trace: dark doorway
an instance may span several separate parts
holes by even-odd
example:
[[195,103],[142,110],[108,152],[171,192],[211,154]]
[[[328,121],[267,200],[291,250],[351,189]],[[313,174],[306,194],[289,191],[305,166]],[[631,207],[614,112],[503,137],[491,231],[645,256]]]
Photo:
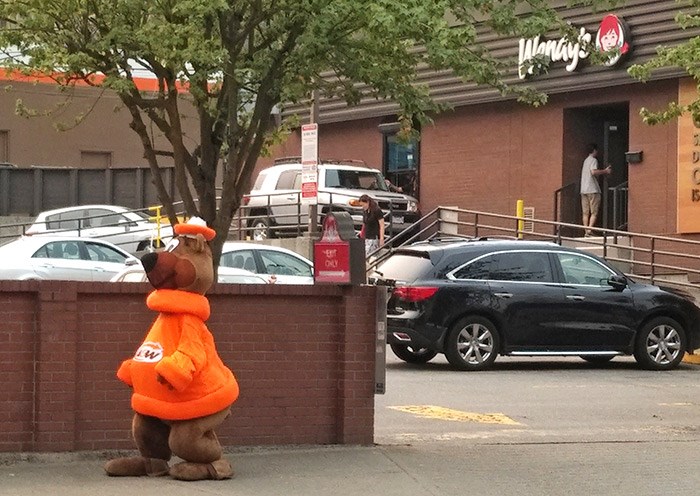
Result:
[[[392,190],[401,192],[419,199],[420,142],[417,136],[409,139],[399,139],[397,134],[400,128],[399,122],[394,118],[388,118],[379,126],[379,130],[382,134],[383,140],[383,172],[386,178],[390,181]],[[415,125],[415,129],[420,133],[420,126]]]
[[[581,167],[586,155],[586,146],[590,143],[597,143],[599,150],[598,159],[600,168],[604,168],[609,163],[613,169],[610,176],[598,176],[602,194],[602,205],[597,226],[612,229],[627,230],[627,194],[628,166],[625,157],[629,142],[629,103],[623,102],[598,106],[564,109],[564,125],[562,186],[566,188],[562,191],[560,209],[561,215],[559,220],[569,223],[581,224],[581,210],[579,192]],[[567,233],[573,235],[580,235],[583,233]]]

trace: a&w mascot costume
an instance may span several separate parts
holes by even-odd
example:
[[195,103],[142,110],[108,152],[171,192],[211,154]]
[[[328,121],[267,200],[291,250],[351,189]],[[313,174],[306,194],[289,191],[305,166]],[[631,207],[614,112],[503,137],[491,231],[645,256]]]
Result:
[[[222,457],[222,448],[214,431],[230,414],[230,407],[239,395],[239,388],[233,373],[223,363],[216,350],[213,336],[204,323],[210,315],[209,302],[204,295],[213,283],[212,253],[208,243],[216,234],[202,219],[193,218],[187,223],[174,225],[176,235],[163,252],[144,254],[142,262],[148,278],[155,289],[147,298],[147,307],[159,313],[143,342],[133,357],[123,362],[117,372],[118,378],[133,388],[131,406],[135,412],[132,424],[132,433],[140,456],[117,458],[106,463],[105,470],[110,476],[153,476],[168,475],[178,480],[227,479],[233,476],[231,464]],[[172,455],[182,458],[182,462],[169,466]]]

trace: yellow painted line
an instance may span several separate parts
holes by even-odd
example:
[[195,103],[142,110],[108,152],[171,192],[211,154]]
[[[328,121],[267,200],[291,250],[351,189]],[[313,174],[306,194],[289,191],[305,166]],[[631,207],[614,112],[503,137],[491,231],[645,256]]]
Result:
[[412,414],[420,417],[427,418],[460,422],[471,422],[492,424],[513,425],[522,425],[507,416],[500,413],[480,413],[466,412],[437,406],[425,405],[418,405],[416,406],[390,406],[388,408]]
[[695,354],[691,355],[687,353],[686,353],[682,361],[685,363],[694,364],[700,364],[700,354]]

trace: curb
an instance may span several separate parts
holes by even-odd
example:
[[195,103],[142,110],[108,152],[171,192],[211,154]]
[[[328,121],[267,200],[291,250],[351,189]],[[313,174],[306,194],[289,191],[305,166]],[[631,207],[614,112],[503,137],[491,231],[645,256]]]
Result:
[[682,362],[690,364],[700,365],[700,354],[695,354],[691,355],[687,353],[683,357]]

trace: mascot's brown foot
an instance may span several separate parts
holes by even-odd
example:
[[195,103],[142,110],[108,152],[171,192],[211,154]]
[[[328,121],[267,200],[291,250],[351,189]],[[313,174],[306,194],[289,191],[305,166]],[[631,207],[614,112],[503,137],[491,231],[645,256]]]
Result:
[[175,465],[170,469],[170,475],[174,478],[180,480],[187,481],[206,480],[204,479],[218,480],[229,479],[233,477],[234,473],[230,463],[224,459],[219,459],[209,464],[186,462],[182,462]]
[[167,460],[154,458],[136,457],[126,457],[108,461],[103,467],[109,476],[164,476],[169,474],[169,468]]

